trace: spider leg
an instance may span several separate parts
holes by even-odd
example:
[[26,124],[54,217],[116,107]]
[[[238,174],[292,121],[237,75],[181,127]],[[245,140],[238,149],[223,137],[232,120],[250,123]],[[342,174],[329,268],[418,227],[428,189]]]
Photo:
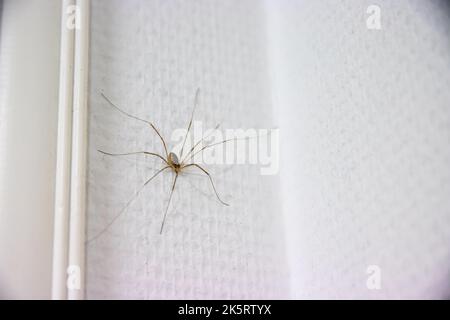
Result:
[[169,198],[167,205],[162,222],[160,232],[160,234],[162,234],[163,228],[165,223],[166,217],[171,201],[172,197],[175,187],[178,176],[178,173],[176,173],[175,176],[172,186]]
[[148,152],[144,151],[125,153],[111,153],[100,150],[96,150],[99,152],[106,155],[113,156],[124,156],[129,155],[142,154],[155,156],[159,158],[164,161],[167,165],[169,165],[166,159],[160,155],[156,153]]
[[192,158],[197,154],[208,148],[209,148],[213,147],[217,145],[224,144],[231,141],[246,140],[251,139],[248,137],[244,138],[234,138],[228,139],[215,143],[213,143],[209,145],[203,147],[197,151],[192,154],[191,157]]
[[143,122],[149,125],[156,133],[159,137],[163,145],[166,155],[167,158],[168,156],[168,152],[167,148],[166,143],[159,131],[156,128],[152,123],[148,121],[137,117],[130,114],[126,112],[121,109],[116,105],[102,92],[101,93],[102,97],[113,107],[120,112],[125,115],[136,120]]
[[218,142],[207,145],[198,150],[191,155],[191,159],[192,158],[197,154],[208,148],[214,147],[214,146],[227,143],[227,142],[234,141],[246,140],[255,139],[259,137],[257,136],[252,136],[254,137],[249,137],[239,138],[237,137],[228,139]]
[[200,91],[200,88],[197,88],[194,101],[194,108],[193,108],[189,124],[188,123],[188,128],[184,139],[182,147],[180,153],[180,158],[184,157],[183,156],[183,152],[186,141],[191,128],[195,111],[198,104],[198,99]]
[[207,171],[199,165],[194,163],[190,164],[188,164],[182,167],[182,169],[185,168],[193,166],[198,168],[199,169],[208,176],[212,186],[215,194],[217,198],[223,205],[228,206],[230,205],[228,204],[221,200],[221,199],[218,194],[216,189],[212,178],[208,171]]
[[[220,126],[220,124],[217,124],[215,128],[208,134],[205,136],[204,134],[202,137],[189,151],[185,156],[182,161],[181,163],[184,163],[185,161],[192,152],[194,152],[195,148],[203,141],[213,134],[215,130],[217,130]],[[193,156],[194,155],[191,155],[191,160]]]
[[128,207],[136,198],[146,185],[162,172],[167,169],[171,167],[170,166],[166,166],[159,170],[151,177],[137,190],[133,196],[122,209],[102,230],[93,237],[90,239],[86,241],[86,244],[92,243],[93,241],[97,239],[108,230],[109,227],[114,224],[115,221],[125,212]]

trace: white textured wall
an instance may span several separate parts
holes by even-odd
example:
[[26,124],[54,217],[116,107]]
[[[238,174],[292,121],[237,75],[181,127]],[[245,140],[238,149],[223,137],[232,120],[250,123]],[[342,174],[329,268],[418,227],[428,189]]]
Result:
[[[96,149],[114,152],[129,152],[143,149],[163,152],[158,140],[148,127],[125,117],[107,105],[100,95],[101,90],[128,112],[152,121],[159,127],[165,137],[169,137],[174,129],[187,127],[196,88],[201,87],[201,101],[195,118],[211,128],[221,121],[223,128],[272,128],[270,81],[268,73],[266,27],[264,3],[258,1],[125,1],[92,1],[90,92],[90,136],[88,186],[88,238],[95,236],[122,208],[146,179],[161,166],[161,162],[136,156],[125,159],[103,157]],[[217,202],[206,178],[195,176],[180,177],[163,235],[159,231],[172,177],[168,172],[151,182],[124,214],[99,238],[87,246],[87,298],[279,298],[288,296],[288,280],[278,197],[278,177],[261,177],[257,166],[227,166],[209,165],[219,191],[232,206],[226,208]]]
[[[450,9],[446,1],[375,1],[381,8],[382,30],[376,31],[366,29],[366,9],[373,1],[267,1],[273,74],[277,111],[280,120],[282,148],[281,178],[283,190],[282,202],[287,217],[288,251],[292,285],[292,298],[441,298],[450,296],[450,21]],[[366,267],[374,264],[381,268],[381,291],[369,291],[366,287]]]
[[[100,231],[121,209],[160,163],[140,157],[113,159],[99,155],[96,148],[118,153],[145,149],[162,151],[157,139],[148,128],[117,113],[99,96],[102,90],[128,112],[153,120],[166,136],[187,124],[195,88],[202,87],[201,103],[196,116],[211,127],[221,121],[224,128],[280,126],[282,149],[281,178],[260,176],[257,166],[211,166],[218,189],[231,204],[230,208],[222,207],[212,196],[207,180],[193,175],[180,180],[162,237],[158,232],[172,177],[168,173],[151,183],[129,208],[105,234],[87,247],[87,298],[274,298],[440,298],[449,296],[450,244],[450,93],[450,43],[449,7],[442,1],[376,1],[381,8],[382,31],[367,30],[366,25],[368,1],[93,1],[92,9],[90,92],[90,133],[88,203],[88,239]],[[382,290],[370,292],[366,286],[366,267],[377,264],[381,269]]]

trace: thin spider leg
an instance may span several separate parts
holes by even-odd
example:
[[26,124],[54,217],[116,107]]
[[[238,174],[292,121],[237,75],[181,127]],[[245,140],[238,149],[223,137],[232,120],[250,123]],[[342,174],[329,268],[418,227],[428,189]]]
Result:
[[110,226],[123,214],[128,207],[136,198],[146,185],[162,172],[167,169],[171,167],[170,166],[166,166],[159,170],[150,178],[137,190],[133,196],[122,209],[98,234],[86,241],[86,245],[91,243],[98,238],[107,231]]
[[205,146],[200,149],[192,154],[191,158],[192,158],[199,153],[208,148],[218,145],[226,143],[232,141],[244,140],[249,139],[248,137],[246,138],[242,138],[240,139],[236,138],[228,139],[215,143]]
[[183,152],[186,141],[191,128],[195,111],[198,104],[198,99],[200,91],[200,88],[197,88],[194,101],[194,108],[193,108],[189,124],[188,123],[188,128],[184,139],[182,147],[180,153],[180,158],[184,157],[183,156]]
[[166,220],[166,216],[171,202],[172,197],[175,187],[178,176],[178,173],[176,173],[173,183],[169,198],[165,212],[163,218],[160,231],[160,234],[162,234],[163,228]]
[[254,136],[254,137],[236,138],[227,139],[219,142],[208,145],[195,152],[191,157],[192,158],[197,154],[208,148],[218,145],[226,143],[232,141],[248,140],[253,139],[260,137],[261,136]]
[[159,137],[163,145],[166,155],[167,158],[168,156],[168,152],[167,148],[166,143],[162,136],[156,128],[152,123],[148,121],[137,117],[130,114],[126,112],[121,109],[116,105],[102,92],[101,93],[102,97],[113,107],[123,114],[136,120],[141,121],[149,125],[156,133]]
[[[205,136],[203,135],[201,139],[193,146],[185,156],[182,161],[181,163],[183,164],[188,157],[195,149],[198,145],[213,134],[215,130],[217,130],[220,126],[220,124],[217,124],[215,128],[207,135]],[[191,158],[192,160],[192,155]]]
[[215,194],[217,198],[223,205],[228,206],[230,205],[228,204],[221,200],[221,199],[218,194],[216,189],[212,178],[208,171],[207,171],[199,165],[194,163],[186,165],[181,169],[189,167],[194,166],[201,170],[203,172],[208,176],[212,186]]
[[156,153],[148,152],[144,151],[125,153],[111,153],[100,150],[96,150],[99,152],[106,155],[113,156],[124,156],[129,155],[142,154],[155,156],[159,158],[164,161],[167,165],[169,165],[166,159],[160,155]]

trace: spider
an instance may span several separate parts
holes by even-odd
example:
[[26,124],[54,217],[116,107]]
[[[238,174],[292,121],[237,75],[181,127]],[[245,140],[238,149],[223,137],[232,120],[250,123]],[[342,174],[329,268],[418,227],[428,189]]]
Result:
[[115,104],[101,91],[101,95],[108,103],[111,106],[121,113],[131,118],[146,123],[156,133],[162,143],[164,150],[164,155],[153,152],[142,151],[123,153],[112,153],[99,150],[97,151],[108,156],[123,156],[141,154],[159,158],[165,165],[161,168],[142,185],[122,210],[94,237],[87,241],[87,243],[91,242],[100,237],[119,217],[144,188],[149,183],[161,173],[166,170],[171,170],[174,174],[174,178],[171,187],[169,198],[163,217],[160,230],[160,234],[162,234],[166,218],[178,177],[183,171],[190,167],[198,169],[201,173],[206,175],[209,179],[210,183],[219,202],[225,206],[229,206],[229,204],[223,201],[220,197],[217,191],[212,178],[209,172],[197,163],[187,161],[189,157],[192,160],[195,155],[206,149],[236,139],[229,139],[207,145],[197,150],[200,143],[209,137],[213,131],[219,128],[218,124],[211,133],[203,137],[183,156],[185,144],[192,125],[195,110],[198,104],[200,89],[198,88],[195,94],[194,105],[191,116],[183,142],[181,150],[178,157],[175,152],[168,152],[167,146],[166,142],[158,130],[152,122],[142,119],[128,113],[121,109]]

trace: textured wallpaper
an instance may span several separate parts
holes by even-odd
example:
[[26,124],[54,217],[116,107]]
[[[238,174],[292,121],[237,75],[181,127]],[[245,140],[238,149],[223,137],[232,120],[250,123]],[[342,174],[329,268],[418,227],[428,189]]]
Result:
[[[356,1],[267,1],[275,103],[279,119],[282,149],[281,162],[282,202],[286,217],[286,229],[293,298],[450,298],[450,9],[447,1]],[[379,6],[381,29],[368,29],[366,23],[370,15],[366,9],[373,4]],[[369,290],[366,284],[371,274],[366,273],[369,266],[377,266],[380,273],[381,285],[379,290]]]
[[[117,112],[100,96],[101,91],[127,112],[154,122],[169,141],[173,130],[187,127],[196,89],[201,88],[200,101],[195,118],[211,129],[219,122],[223,128],[280,128],[280,175],[262,177],[257,165],[207,165],[215,180],[218,191],[231,206],[225,208],[215,198],[206,177],[192,174],[180,177],[162,236],[159,231],[173,176],[168,171],[150,183],[119,218],[99,237],[87,245],[87,298],[137,298],[141,299],[200,298],[448,298],[450,293],[450,9],[446,1],[270,1],[97,1],[92,2],[91,28],[88,202],[88,238],[92,238],[105,228],[122,209],[146,180],[161,167],[160,161],[142,156],[110,157],[100,154],[97,149],[110,152],[163,151],[160,142],[148,127]],[[372,4],[379,8],[381,30],[367,28],[368,8]],[[378,270],[381,282],[378,290],[366,285],[374,266]]]
[[[101,91],[127,112],[152,121],[169,141],[173,130],[187,127],[196,89],[202,88],[195,119],[201,120],[205,128],[212,128],[219,122],[223,128],[272,128],[277,125],[273,122],[264,7],[261,1],[121,1],[93,1],[91,19],[90,93],[89,100],[90,113],[88,171],[88,238],[94,237],[116,216],[142,184],[162,166],[160,161],[140,156],[110,158],[101,154],[96,149],[110,152],[163,151],[160,142],[148,127],[124,116],[109,106],[101,96]],[[179,180],[168,215],[163,235],[159,231],[173,176],[168,171],[151,182],[121,216],[98,238],[87,245],[87,298],[127,298],[150,299],[177,298],[285,298],[289,296],[289,288],[279,193],[278,176],[261,176],[258,167],[253,165],[205,165],[214,177],[219,194],[231,205],[226,208],[216,200],[206,177],[197,175],[182,176]]]

